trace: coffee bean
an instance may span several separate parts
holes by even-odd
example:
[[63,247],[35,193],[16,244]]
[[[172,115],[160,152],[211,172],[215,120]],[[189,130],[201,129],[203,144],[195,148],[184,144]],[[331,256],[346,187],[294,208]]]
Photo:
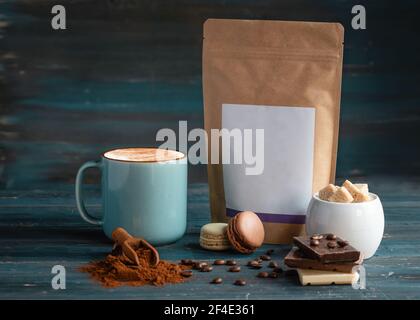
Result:
[[319,240],[313,239],[310,240],[310,245],[313,246],[318,246],[320,244]]
[[270,278],[278,278],[278,273],[274,272],[270,272],[269,275]]
[[246,285],[246,281],[242,279],[239,279],[235,281],[234,284],[235,285],[241,286],[245,286]]
[[329,241],[327,244],[328,248],[332,249],[337,247],[337,243],[334,241]]
[[268,265],[269,268],[277,268],[278,267],[278,263],[274,261],[271,261]]
[[225,260],[219,259],[217,260],[215,260],[213,264],[216,265],[225,265],[226,264]]
[[328,234],[326,237],[327,240],[336,240],[337,236],[334,234]]
[[203,269],[204,267],[208,266],[208,263],[204,262],[195,262],[194,265],[194,269],[199,270]]
[[264,255],[260,256],[260,259],[264,261],[268,261],[272,259],[271,258],[269,255]]
[[261,269],[262,267],[261,263],[258,263],[260,262],[254,260],[250,265],[251,268],[254,269]]
[[191,277],[193,274],[194,273],[190,270],[185,270],[181,272],[181,276],[186,277]]
[[205,266],[199,270],[202,272],[211,272],[213,269],[213,267],[209,266]]
[[293,276],[297,275],[297,271],[294,269],[289,269],[285,271],[284,274],[285,276],[290,277],[288,276]]
[[268,278],[269,274],[268,272],[259,272],[257,276],[257,277],[262,278]]
[[249,266],[255,269],[259,269],[263,266],[258,262],[259,261],[253,260],[248,262],[248,266]]
[[315,234],[311,236],[311,239],[314,240],[321,240],[323,237],[324,236],[319,234]]
[[283,269],[279,267],[275,268],[274,267],[273,272],[275,272],[279,274],[283,272]]
[[241,270],[240,266],[233,266],[229,268],[228,271],[231,272],[240,272]]
[[238,264],[237,263],[235,260],[227,260],[226,263],[226,265],[230,266],[234,266]]
[[259,262],[255,260],[250,260],[252,261],[248,261],[247,265],[251,267],[252,267],[259,264]]
[[337,242],[340,247],[346,247],[349,243],[348,241],[344,240],[341,240],[337,241]]
[[194,261],[193,263],[193,260],[189,259],[182,259],[181,261],[181,265],[193,265]]
[[213,284],[221,284],[223,281],[223,279],[219,277],[215,278],[210,282]]
[[267,256],[268,255],[272,255],[274,253],[274,249],[270,249],[266,251]]

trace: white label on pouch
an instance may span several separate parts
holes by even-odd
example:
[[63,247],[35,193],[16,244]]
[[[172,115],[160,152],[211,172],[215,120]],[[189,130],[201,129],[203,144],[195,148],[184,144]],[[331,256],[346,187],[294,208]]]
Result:
[[[243,161],[239,164],[223,164],[223,176],[227,215],[232,216],[239,211],[250,210],[256,212],[263,221],[285,223],[304,223],[306,210],[312,195],[315,122],[315,108],[300,107],[222,104],[222,128],[229,130],[240,129],[243,133],[245,129],[251,129],[253,133],[253,140],[243,139],[242,151],[251,148],[255,156],[255,133],[257,129],[264,129],[264,144],[263,165],[264,169],[260,175],[246,175],[247,164]],[[230,157],[233,158],[234,148],[230,147]]]

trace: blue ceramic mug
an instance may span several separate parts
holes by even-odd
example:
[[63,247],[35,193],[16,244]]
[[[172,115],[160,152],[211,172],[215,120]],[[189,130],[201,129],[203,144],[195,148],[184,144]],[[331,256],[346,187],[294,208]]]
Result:
[[[182,152],[153,148],[125,148],[112,150],[104,153],[100,161],[89,161],[82,165],[77,173],[75,191],[78,211],[84,220],[95,225],[102,225],[105,234],[110,238],[113,230],[118,227],[122,227],[134,236],[143,238],[156,246],[173,242],[182,237],[186,230],[187,216],[187,158]],[[103,214],[101,220],[92,216],[86,210],[83,199],[82,186],[84,171],[89,168],[97,168],[101,170],[102,175],[102,206]]]

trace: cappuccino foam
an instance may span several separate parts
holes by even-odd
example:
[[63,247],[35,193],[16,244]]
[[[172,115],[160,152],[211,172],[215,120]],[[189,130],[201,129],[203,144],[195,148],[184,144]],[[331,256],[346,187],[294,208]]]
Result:
[[103,154],[106,159],[116,160],[134,162],[159,162],[175,160],[183,158],[184,154],[180,152],[172,150],[168,150],[155,148],[126,148],[122,149],[117,149],[109,151]]

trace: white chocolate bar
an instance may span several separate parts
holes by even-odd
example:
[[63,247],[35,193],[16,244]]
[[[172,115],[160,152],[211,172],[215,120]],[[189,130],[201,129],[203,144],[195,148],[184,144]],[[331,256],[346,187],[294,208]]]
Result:
[[328,201],[329,198],[337,191],[338,187],[332,184],[330,184],[328,185],[319,191],[319,198],[323,200]]
[[344,187],[349,191],[353,198],[353,202],[362,202],[367,201],[369,200],[369,196],[360,191],[359,188],[358,188],[348,180],[347,180],[343,183],[343,187]]
[[349,191],[344,187],[339,187],[333,195],[328,198],[328,201],[334,202],[349,203],[353,202],[353,197]]
[[308,285],[320,285],[343,284],[352,284],[357,282],[359,278],[358,272],[349,273],[345,273],[332,271],[324,271],[308,269],[297,269],[299,277],[300,282],[303,286]]

